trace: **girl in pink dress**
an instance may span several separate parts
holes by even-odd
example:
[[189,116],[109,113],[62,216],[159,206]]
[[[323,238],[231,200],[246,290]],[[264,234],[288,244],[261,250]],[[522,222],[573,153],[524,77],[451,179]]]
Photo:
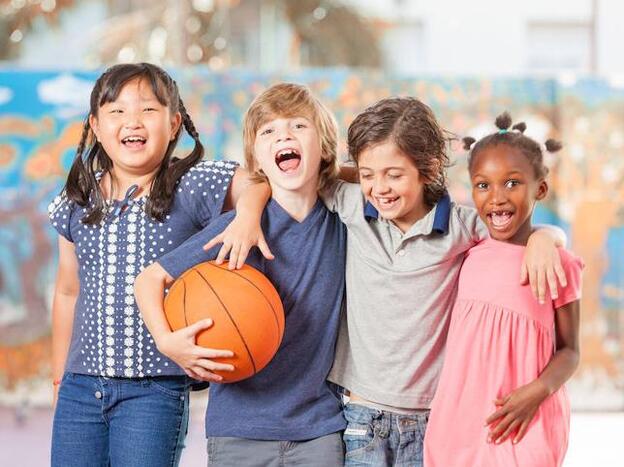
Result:
[[[452,314],[445,359],[438,388],[433,401],[424,446],[424,467],[554,467],[562,464],[568,444],[569,424],[569,402],[563,385],[575,371],[579,358],[578,335],[582,261],[571,253],[562,249],[561,258],[568,284],[559,287],[557,299],[549,297],[543,304],[536,301],[529,286],[520,285],[517,273],[532,229],[531,216],[536,202],[546,196],[548,188],[540,145],[523,134],[526,125],[520,122],[510,130],[511,118],[506,112],[495,120],[499,131],[478,141],[469,154],[469,168],[475,205],[491,237],[469,250],[461,270],[457,299]],[[548,152],[561,149],[559,142],[549,140],[546,144]],[[464,138],[467,150],[476,141],[472,138]]]

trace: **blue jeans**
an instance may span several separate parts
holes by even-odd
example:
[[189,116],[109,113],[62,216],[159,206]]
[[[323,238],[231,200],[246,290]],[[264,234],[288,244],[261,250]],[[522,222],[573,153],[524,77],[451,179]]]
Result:
[[185,376],[174,376],[135,378],[110,378],[69,373],[65,373],[60,386],[53,424],[51,462],[52,466],[64,467],[135,466],[166,467],[178,465],[188,426],[188,400],[190,379]]
[[347,427],[343,435],[346,450],[345,459],[345,466],[370,466],[423,467],[423,441],[429,413],[410,415],[403,415],[391,412],[378,410],[354,403],[348,403],[344,409],[344,414],[347,421]]

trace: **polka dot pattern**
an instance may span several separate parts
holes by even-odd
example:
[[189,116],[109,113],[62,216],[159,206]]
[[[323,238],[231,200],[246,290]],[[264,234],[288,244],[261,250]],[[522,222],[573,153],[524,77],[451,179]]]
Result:
[[74,243],[79,267],[80,291],[75,312],[73,336],[66,366],[66,370],[78,373],[114,377],[140,377],[152,375],[184,374],[174,363],[158,352],[136,306],[133,287],[136,276],[157,258],[173,250],[220,214],[224,200],[237,164],[229,161],[203,161],[188,171],[179,181],[171,211],[162,223],[150,218],[145,211],[146,197],[132,200],[120,216],[112,216],[120,201],[107,204],[105,219],[98,225],[87,225],[80,222],[87,210],[68,200],[64,193],[56,197],[49,206],[50,222],[59,234]]

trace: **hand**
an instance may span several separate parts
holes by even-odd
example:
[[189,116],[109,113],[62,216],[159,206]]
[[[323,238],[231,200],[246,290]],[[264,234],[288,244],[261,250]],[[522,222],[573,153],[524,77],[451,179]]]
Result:
[[257,246],[265,258],[269,260],[275,259],[267,244],[259,222],[250,222],[247,216],[240,217],[238,214],[223,232],[212,239],[202,248],[207,251],[220,243],[223,244],[217,256],[216,261],[217,264],[222,264],[229,252],[229,257],[228,270],[240,269],[244,264],[250,250],[253,246]]
[[515,445],[523,438],[540,404],[549,396],[549,392],[545,385],[539,380],[536,380],[515,390],[506,396],[495,400],[494,402],[498,409],[487,418],[486,425],[490,425],[490,431],[488,437],[488,442],[492,442],[498,444],[503,442],[511,435],[515,433],[512,441]]
[[234,356],[233,351],[225,350],[209,349],[196,345],[196,335],[201,331],[210,328],[213,324],[212,320],[206,319],[176,331],[166,334],[160,337],[156,343],[159,350],[165,355],[181,367],[189,377],[202,381],[219,382],[223,379],[220,375],[213,373],[215,371],[234,371],[233,365],[220,363],[211,360],[217,358],[225,358]]
[[540,304],[544,304],[547,284],[550,290],[550,295],[553,300],[558,298],[558,289],[557,282],[564,288],[567,284],[566,276],[561,263],[559,252],[551,235],[538,230],[530,236],[527,245],[521,268],[521,283],[526,284],[528,279],[534,296],[538,299]]

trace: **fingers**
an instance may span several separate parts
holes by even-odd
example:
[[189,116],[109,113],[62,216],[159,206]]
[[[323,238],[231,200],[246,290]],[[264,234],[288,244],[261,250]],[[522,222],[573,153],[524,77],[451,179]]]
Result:
[[537,279],[537,275],[536,271],[532,268],[528,267],[528,273],[530,286],[534,297],[537,299],[538,297]]
[[213,324],[212,319],[208,318],[196,322],[192,324],[187,327],[180,330],[180,331],[184,331],[187,336],[194,336],[203,330],[210,328]]
[[222,233],[214,237],[207,243],[203,246],[203,250],[206,251],[210,250],[210,249],[219,244],[223,242],[223,240],[224,234]]
[[250,247],[247,245],[241,245],[239,252],[238,250],[238,255],[234,258],[230,257],[230,266],[231,270],[233,265],[238,269],[242,268],[248,255]]
[[218,349],[214,349],[197,346],[196,352],[196,356],[200,359],[228,358],[234,357],[234,353],[230,350]]
[[555,264],[555,272],[561,287],[566,287],[567,285],[567,280],[566,275],[561,263],[561,259],[559,253],[556,257]]
[[527,264],[525,259],[523,258],[521,267],[520,282],[521,285],[525,285],[527,282],[529,278],[529,274]]
[[241,244],[233,244],[231,247],[229,257],[228,269],[231,270],[235,269],[237,264],[238,258],[243,247]]
[[506,415],[507,411],[505,407],[501,407],[489,416],[486,420],[486,426],[491,424],[505,415]]
[[515,432],[520,424],[520,420],[516,419],[511,422],[507,428],[494,442],[497,444],[499,444],[507,440],[511,434]]
[[546,272],[546,278],[548,287],[550,291],[550,296],[553,300],[558,298],[558,291],[557,280],[555,272],[554,267],[549,267]]
[[488,436],[488,442],[492,443],[492,442],[496,443],[499,441],[499,437],[505,432],[506,432],[512,422],[514,418],[511,414],[507,414],[490,432]]
[[200,367],[194,367],[187,371],[187,375],[196,380],[212,382],[218,383],[222,381],[223,377],[217,374],[207,371]]
[[522,440],[528,429],[529,424],[530,420],[529,421],[528,419],[523,421],[517,433],[512,442],[512,443],[516,444],[520,442]]
[[543,304],[545,300],[546,286],[546,274],[544,268],[538,269],[536,277],[537,277],[538,298],[539,304]]
[[258,247],[263,255],[267,260],[273,260],[274,256],[271,251],[263,235],[259,238],[258,245]]
[[215,260],[216,264],[222,264],[228,255],[228,254],[232,248],[232,244],[230,242],[226,241],[225,241],[222,246]]

